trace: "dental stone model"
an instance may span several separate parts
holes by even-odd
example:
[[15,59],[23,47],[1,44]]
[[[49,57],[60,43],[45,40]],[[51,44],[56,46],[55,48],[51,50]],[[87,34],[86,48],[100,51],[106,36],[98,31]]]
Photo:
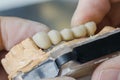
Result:
[[9,76],[8,75],[9,79],[10,80],[17,75],[17,72],[27,72],[34,68],[36,66],[40,63],[47,59],[48,58],[48,54],[45,54],[45,52],[38,48],[37,45],[36,46],[32,39],[28,38],[26,39],[12,48],[7,54],[4,59],[1,60],[2,65],[4,66],[5,70]]

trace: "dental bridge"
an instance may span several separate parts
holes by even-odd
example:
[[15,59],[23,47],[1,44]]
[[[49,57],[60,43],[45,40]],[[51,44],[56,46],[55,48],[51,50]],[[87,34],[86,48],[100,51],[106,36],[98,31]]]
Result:
[[[47,33],[42,32],[40,33],[36,33],[32,38],[28,38],[23,41],[12,48],[6,56],[1,61],[4,68],[8,75],[9,80],[39,80],[61,76],[69,76],[74,78],[78,78],[86,75],[92,72],[97,66],[99,64],[102,62],[111,58],[119,55],[120,47],[120,30],[119,28],[115,28],[108,26],[104,27],[100,32],[95,35],[94,35],[97,28],[95,22],[89,22],[82,25],[78,27],[70,29],[64,29],[60,32],[56,31],[57,30],[52,30]],[[54,45],[56,46],[52,46],[52,44]]]

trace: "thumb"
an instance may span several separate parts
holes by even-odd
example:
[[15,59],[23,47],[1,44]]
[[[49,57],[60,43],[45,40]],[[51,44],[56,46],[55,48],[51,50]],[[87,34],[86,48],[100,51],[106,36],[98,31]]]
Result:
[[113,58],[101,64],[95,71],[93,75],[92,80],[120,80],[120,56]]
[[47,32],[49,30],[48,27],[40,23],[28,20],[18,18],[12,17],[0,17],[0,21],[1,35],[2,42],[5,49],[8,50],[16,44],[28,37],[30,37],[34,35],[36,33],[40,31],[45,31]]
[[108,12],[110,9],[110,0],[79,0],[79,2],[76,10],[73,16],[71,23],[72,26],[78,26],[83,23],[90,21],[96,21],[94,22],[99,23]]

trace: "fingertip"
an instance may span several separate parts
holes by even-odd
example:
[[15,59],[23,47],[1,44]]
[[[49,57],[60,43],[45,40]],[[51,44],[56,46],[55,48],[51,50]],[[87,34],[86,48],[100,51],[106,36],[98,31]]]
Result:
[[94,72],[91,80],[119,80],[117,78],[119,77],[120,71],[120,65],[119,60],[120,62],[120,56],[119,56],[117,57],[116,57],[106,61],[101,64],[100,63],[100,67],[99,65]]
[[86,21],[87,23],[87,19],[81,18],[80,18],[78,14],[74,13],[74,14],[71,21],[71,26],[74,27],[78,26],[85,23]]
[[[71,21],[71,25],[72,27],[77,26],[81,24],[85,23],[89,21],[93,21],[97,23],[100,23],[101,21],[104,17],[109,11],[110,7],[110,2],[107,0],[79,0],[79,2],[77,8],[78,9],[76,9]],[[104,5],[107,7],[102,6]]]
[[94,18],[92,15],[84,14],[79,14],[75,13],[71,21],[71,26],[74,27],[78,26],[82,24],[84,24],[88,22],[93,21],[96,23],[99,23],[100,21],[100,19],[98,20],[95,15]]

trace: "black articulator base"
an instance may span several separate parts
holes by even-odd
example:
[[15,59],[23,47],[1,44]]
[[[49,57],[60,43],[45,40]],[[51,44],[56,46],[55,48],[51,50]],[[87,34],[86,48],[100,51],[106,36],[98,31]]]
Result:
[[[120,29],[117,30],[113,32],[108,33],[101,36],[99,36],[93,39],[87,40],[89,41],[84,42],[78,46],[72,49],[74,50],[70,53],[65,54],[61,56],[57,59],[56,58],[57,63],[59,66],[64,63],[69,61],[70,58],[71,59],[76,60],[81,63],[83,63],[96,59],[101,57],[112,53],[120,50]],[[68,61],[66,61],[67,59]]]
[[96,39],[96,40],[89,43],[83,45],[79,47],[77,47],[73,49],[73,54],[74,52],[77,56],[77,60],[81,63],[84,63],[88,61],[93,60],[97,58],[99,58],[103,56],[107,55],[120,50],[120,31],[116,31],[118,32],[112,34],[111,36],[109,33],[107,37],[102,36],[104,37],[97,37],[100,39]]

